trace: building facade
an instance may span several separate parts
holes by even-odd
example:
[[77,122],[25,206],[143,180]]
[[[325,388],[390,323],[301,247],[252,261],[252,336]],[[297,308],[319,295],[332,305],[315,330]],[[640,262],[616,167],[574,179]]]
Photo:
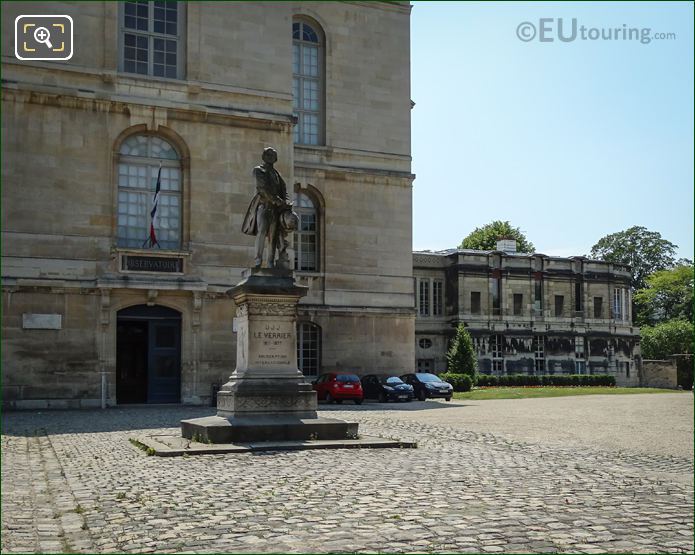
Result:
[[[6,407],[74,407],[163,402],[208,403],[215,384],[225,383],[235,361],[234,304],[226,294],[253,260],[253,238],[242,234],[241,224],[256,187],[251,172],[266,145],[279,153],[278,169],[291,187],[301,224],[293,242],[296,279],[309,286],[309,295],[301,301],[298,323],[298,361],[306,375],[335,370],[412,372],[415,356],[412,340],[414,333],[411,198],[409,31],[410,5],[406,2],[243,2],[3,2],[2,183],[3,400]],[[69,14],[74,22],[74,55],[68,62],[22,61],[14,58],[14,20],[20,14]],[[156,223],[157,244],[148,243],[151,207],[157,175],[161,184]]]
[[624,266],[577,257],[563,258],[515,252],[513,245],[500,242],[496,251],[452,250],[440,252],[414,252],[413,260],[417,308],[415,343],[417,371],[441,372],[446,370],[446,351],[457,326],[463,322],[471,334],[478,357],[479,372],[486,374],[610,374],[615,376],[617,385],[633,386],[639,384],[640,353],[639,348],[639,330],[632,325],[630,282],[630,269]]

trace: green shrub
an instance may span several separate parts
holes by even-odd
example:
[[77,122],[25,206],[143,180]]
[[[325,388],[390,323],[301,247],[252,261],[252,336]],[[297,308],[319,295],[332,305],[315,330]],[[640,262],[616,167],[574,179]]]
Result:
[[518,374],[497,376],[493,375],[479,374],[476,384],[480,387],[492,387],[496,386],[505,387],[541,386],[615,386],[615,376],[600,374],[592,375],[580,375],[576,374],[568,375],[559,374],[557,375],[536,375]]
[[461,323],[458,327],[450,348],[447,354],[447,373],[458,374],[464,374],[470,376],[472,382],[475,382],[477,367],[477,359],[470,334]]
[[473,381],[471,377],[466,374],[448,373],[443,373],[439,375],[441,379],[451,384],[455,392],[465,392],[470,391],[473,385]]
[[498,377],[494,375],[480,374],[477,377],[477,385],[481,387],[485,387],[496,386],[498,385]]

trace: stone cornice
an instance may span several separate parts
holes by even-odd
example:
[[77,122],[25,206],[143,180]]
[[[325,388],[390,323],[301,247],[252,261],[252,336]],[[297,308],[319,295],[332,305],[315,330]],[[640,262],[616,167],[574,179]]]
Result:
[[[49,71],[51,75],[65,73],[66,79],[71,80],[78,76],[87,79],[91,79],[106,92],[111,92],[114,86],[122,85],[126,87],[134,86],[155,88],[158,90],[167,89],[178,92],[198,94],[203,91],[207,91],[215,93],[224,93],[291,102],[292,97],[291,93],[276,91],[253,89],[204,81],[185,79],[170,79],[151,76],[134,75],[116,71],[71,64],[59,64],[54,62],[26,61],[19,62],[14,56],[2,56],[2,62],[6,80],[17,81],[12,78],[8,79],[8,75],[17,70],[23,73],[37,72],[42,75],[44,70]],[[109,89],[103,88],[104,84],[110,85]]]
[[347,3],[363,7],[369,7],[369,8],[387,11],[391,11],[408,15],[411,13],[413,6],[408,2],[381,0],[378,1],[357,1],[345,2]]
[[135,97],[115,94],[105,98],[98,98],[94,95],[80,95],[76,89],[69,89],[58,86],[3,82],[2,89],[3,101],[17,101],[73,109],[124,114],[130,114],[130,106],[150,109],[154,107],[166,109],[168,117],[175,120],[186,121],[199,121],[211,124],[231,125],[269,130],[284,129],[291,130],[295,120],[291,114],[274,113],[255,110],[244,110],[219,106],[195,104],[142,97]]

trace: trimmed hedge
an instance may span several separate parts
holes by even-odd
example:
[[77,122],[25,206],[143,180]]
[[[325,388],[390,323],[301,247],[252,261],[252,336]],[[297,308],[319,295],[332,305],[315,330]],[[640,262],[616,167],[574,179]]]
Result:
[[565,375],[532,375],[520,374],[496,376],[492,375],[479,374],[477,377],[477,385],[481,387],[490,386],[490,387],[499,386],[615,386],[615,377],[611,375],[600,374],[592,375],[579,374]]
[[451,384],[455,392],[467,392],[471,390],[473,385],[473,381],[471,377],[466,374],[450,373],[439,373],[439,378]]

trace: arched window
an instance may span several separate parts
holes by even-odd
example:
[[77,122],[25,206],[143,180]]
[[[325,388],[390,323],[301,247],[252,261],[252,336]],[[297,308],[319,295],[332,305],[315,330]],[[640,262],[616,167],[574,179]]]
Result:
[[171,144],[158,136],[139,134],[131,136],[123,142],[119,149],[118,168],[118,205],[117,244],[121,247],[143,248],[150,245],[146,242],[150,235],[151,214],[159,170],[161,163],[160,191],[154,221],[154,227],[157,241],[160,248],[169,249],[178,249],[181,245],[181,203],[182,177],[180,156]]
[[309,195],[300,192],[296,194],[295,210],[299,218],[299,223],[297,231],[295,234],[295,269],[301,271],[319,271],[318,258],[318,212],[314,202]]
[[318,375],[320,367],[321,330],[319,326],[311,322],[299,322],[297,325],[297,358],[299,370],[306,376],[314,376]]
[[322,84],[323,48],[320,31],[314,24],[310,24],[303,20],[295,20],[293,24],[293,103],[294,115],[299,119],[294,128],[294,140],[295,144],[318,145],[322,139],[322,112],[323,88]]

